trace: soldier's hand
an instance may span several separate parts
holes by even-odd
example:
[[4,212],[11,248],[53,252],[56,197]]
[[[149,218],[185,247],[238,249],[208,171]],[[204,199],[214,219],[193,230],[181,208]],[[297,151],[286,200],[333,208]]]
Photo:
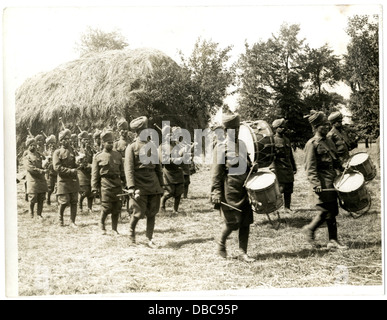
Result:
[[128,189],[128,195],[133,198],[135,193],[135,188],[132,187]]
[[211,198],[211,202],[214,204],[219,204],[221,203],[221,199],[219,195],[212,195]]
[[314,187],[315,194],[316,192],[317,194],[322,192],[322,187],[321,186],[318,186]]

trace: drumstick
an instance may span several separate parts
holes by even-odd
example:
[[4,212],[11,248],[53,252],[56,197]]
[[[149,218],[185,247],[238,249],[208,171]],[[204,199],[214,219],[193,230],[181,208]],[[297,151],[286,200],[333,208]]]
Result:
[[229,207],[240,212],[241,212],[243,211],[239,209],[226,203],[221,201],[220,203]]
[[243,185],[244,188],[246,184],[248,179],[249,179],[250,176],[253,170],[256,163],[254,162],[251,167],[248,175],[246,179],[245,180],[244,184]]

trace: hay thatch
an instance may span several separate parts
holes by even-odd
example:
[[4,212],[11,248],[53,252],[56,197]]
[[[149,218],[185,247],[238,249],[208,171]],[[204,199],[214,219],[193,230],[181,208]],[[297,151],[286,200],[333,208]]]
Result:
[[123,116],[129,120],[143,113],[146,109],[138,104],[139,98],[146,95],[144,83],[145,79],[149,80],[149,76],[159,68],[165,68],[165,66],[172,66],[178,70],[179,68],[173,60],[160,51],[153,49],[138,49],[134,50],[116,50],[84,56],[77,60],[64,64],[49,72],[37,75],[25,81],[16,93],[16,120],[18,143],[24,141],[29,127],[34,136],[42,130],[47,134],[57,134],[61,129],[60,116],[68,128],[76,130],[78,124],[88,131],[114,123],[114,116]]

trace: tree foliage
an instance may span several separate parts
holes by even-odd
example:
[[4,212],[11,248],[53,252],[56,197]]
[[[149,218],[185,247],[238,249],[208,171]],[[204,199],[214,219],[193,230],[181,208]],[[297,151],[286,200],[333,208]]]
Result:
[[76,44],[76,48],[81,56],[90,53],[100,52],[110,50],[119,50],[123,49],[128,46],[128,44],[125,39],[123,35],[117,30],[109,32],[105,32],[97,28],[88,27],[86,31],[81,35],[80,42]]
[[351,39],[347,49],[348,53],[344,56],[345,66],[345,79],[351,89],[351,94],[349,102],[349,107],[353,115],[353,119],[359,133],[363,136],[373,135],[378,136],[380,122],[379,113],[379,31],[378,16],[356,15],[348,20],[348,26],[346,30]]

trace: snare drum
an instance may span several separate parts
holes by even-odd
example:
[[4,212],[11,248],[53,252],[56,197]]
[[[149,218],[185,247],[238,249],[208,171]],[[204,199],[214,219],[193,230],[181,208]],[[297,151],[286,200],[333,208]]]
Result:
[[348,161],[348,166],[352,168],[357,171],[361,172],[363,174],[365,181],[369,181],[375,178],[376,174],[376,168],[372,162],[371,159],[367,153],[363,152],[359,152],[351,156]]
[[357,171],[353,173],[347,173],[342,176],[341,175],[336,178],[334,182],[334,187],[338,192],[338,196],[340,200],[340,206],[345,210],[349,212],[360,212],[365,213],[369,208],[371,203],[371,199],[365,185],[365,180],[363,175]]
[[252,206],[254,211],[259,214],[267,214],[275,211],[279,209],[283,204],[283,200],[282,195],[280,192],[278,182],[275,174],[269,171],[259,171],[252,174],[249,178],[246,183],[246,187],[250,203]]
[[273,132],[269,124],[263,120],[259,120],[252,122],[242,122],[240,126],[239,133],[239,139],[243,141],[246,145],[251,161],[258,163],[258,167],[268,167],[273,162],[275,153],[275,148],[274,137]]

